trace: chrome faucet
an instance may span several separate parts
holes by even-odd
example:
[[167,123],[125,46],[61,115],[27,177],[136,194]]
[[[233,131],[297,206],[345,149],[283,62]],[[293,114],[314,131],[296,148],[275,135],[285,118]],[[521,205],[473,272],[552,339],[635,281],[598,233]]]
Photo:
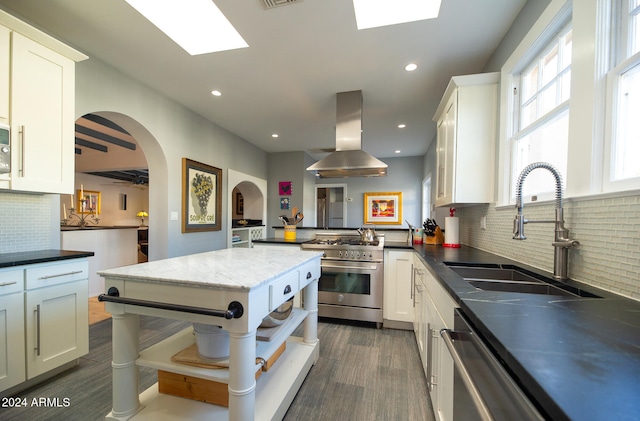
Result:
[[[568,265],[568,249],[581,246],[578,240],[569,239],[569,230],[564,227],[563,209],[562,202],[562,177],[556,168],[549,164],[544,162],[536,162],[525,167],[522,171],[517,180],[516,187],[516,206],[518,213],[514,220],[513,239],[518,240],[525,240],[524,229],[524,224],[529,223],[555,223],[555,238],[552,244],[554,248],[554,278],[559,279],[567,279]],[[555,196],[555,220],[528,220],[523,217],[522,187],[524,180],[529,173],[538,168],[542,168],[550,171],[555,178],[556,185]]]

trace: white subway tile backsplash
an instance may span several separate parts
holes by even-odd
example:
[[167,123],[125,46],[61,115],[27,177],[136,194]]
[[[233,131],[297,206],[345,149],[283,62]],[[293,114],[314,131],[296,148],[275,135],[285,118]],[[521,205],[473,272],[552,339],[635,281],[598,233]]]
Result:
[[51,199],[45,195],[36,195],[7,192],[0,192],[0,218],[3,222],[0,226],[0,253],[5,253],[37,250],[50,248],[51,240]]
[[[626,196],[617,198],[603,198],[571,200],[564,200],[565,225],[570,231],[571,237],[580,241],[582,247],[569,251],[569,276],[573,279],[636,299],[640,299],[640,196]],[[553,224],[527,224],[525,230],[527,241],[512,241],[513,219],[516,213],[515,208],[496,208],[492,205],[478,205],[457,209],[461,220],[460,238],[462,243],[549,271],[553,271]],[[554,218],[554,202],[525,206],[524,214],[529,220],[540,219],[549,220]],[[482,216],[486,216],[487,230],[481,230],[479,222]]]

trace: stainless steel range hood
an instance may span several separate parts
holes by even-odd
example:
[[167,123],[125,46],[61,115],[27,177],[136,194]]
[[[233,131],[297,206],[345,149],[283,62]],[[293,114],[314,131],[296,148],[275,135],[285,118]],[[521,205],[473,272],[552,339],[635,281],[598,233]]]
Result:
[[337,93],[336,106],[336,151],[307,168],[308,171],[314,172],[321,178],[370,177],[386,176],[388,165],[361,149],[362,139],[362,91],[356,91]]

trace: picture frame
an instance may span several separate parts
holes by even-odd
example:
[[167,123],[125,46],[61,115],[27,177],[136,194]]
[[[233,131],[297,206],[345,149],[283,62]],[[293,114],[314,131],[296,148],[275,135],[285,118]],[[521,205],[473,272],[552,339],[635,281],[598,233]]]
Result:
[[368,192],[364,194],[364,224],[389,225],[401,225],[403,220],[402,217],[402,192]]
[[290,181],[280,181],[278,185],[279,195],[282,196],[287,196],[292,194],[292,182]]
[[76,210],[76,214],[93,214],[97,215],[101,213],[101,192],[97,191],[83,190],[78,189],[76,194],[77,198]]
[[244,214],[244,199],[242,193],[238,192],[237,192],[235,196],[235,203],[236,213],[239,214]]
[[184,233],[221,230],[222,170],[218,168],[186,158],[182,158],[182,232]]

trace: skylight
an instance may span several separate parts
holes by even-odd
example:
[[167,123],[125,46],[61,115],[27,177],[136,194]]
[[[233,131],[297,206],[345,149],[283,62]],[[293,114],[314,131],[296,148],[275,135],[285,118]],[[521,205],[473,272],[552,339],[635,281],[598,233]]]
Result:
[[439,15],[441,0],[353,0],[358,30],[378,27],[423,20],[435,18]]
[[213,2],[213,0],[125,0],[135,9],[181,47],[191,55],[196,55],[248,47],[249,46]]

